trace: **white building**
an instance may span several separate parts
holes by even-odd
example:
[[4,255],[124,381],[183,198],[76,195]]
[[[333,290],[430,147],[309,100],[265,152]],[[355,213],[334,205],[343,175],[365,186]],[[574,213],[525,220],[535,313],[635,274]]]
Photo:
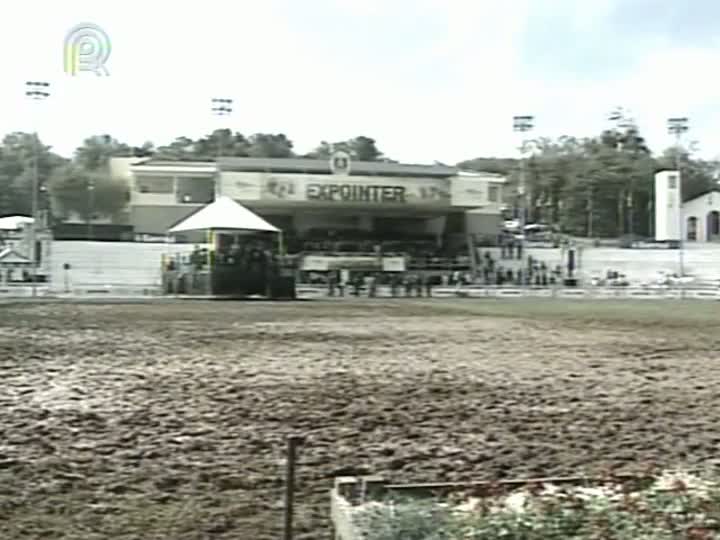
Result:
[[685,225],[685,240],[692,242],[716,242],[720,241],[720,190],[716,189],[685,202],[683,205],[683,221]]
[[467,173],[454,167],[372,162],[353,162],[351,171],[340,175],[332,170],[328,160],[251,158],[221,158],[214,162],[172,162],[147,159],[113,159],[111,165],[115,177],[125,177],[130,185],[129,221],[137,234],[164,234],[167,229],[214,199],[217,194],[229,196],[280,228],[301,235],[316,228],[347,229],[358,231],[408,231],[441,235],[454,233],[460,236],[485,232],[496,234],[501,221],[502,189],[506,181],[504,176],[486,173]]
[[677,171],[660,171],[655,176],[655,241],[662,242],[672,241],[676,242],[680,240],[682,235],[680,230],[681,226],[681,213],[680,194]]

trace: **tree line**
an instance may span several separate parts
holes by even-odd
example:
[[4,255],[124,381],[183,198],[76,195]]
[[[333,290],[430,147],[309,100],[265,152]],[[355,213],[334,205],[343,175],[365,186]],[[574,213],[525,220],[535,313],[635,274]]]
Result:
[[[611,237],[625,235],[652,236],[654,220],[654,172],[672,167],[678,159],[683,171],[683,199],[688,200],[715,188],[719,163],[696,158],[691,148],[670,148],[654,156],[636,126],[626,119],[596,136],[583,138],[565,136],[557,139],[541,138],[526,141],[523,150],[525,159],[484,157],[463,161],[457,165],[465,169],[506,175],[509,181],[505,191],[505,204],[517,213],[524,207],[527,222],[542,222],[556,225],[564,232],[578,236]],[[214,160],[217,156],[285,158],[298,157],[327,158],[333,150],[345,150],[358,161],[393,161],[380,151],[374,138],[363,136],[333,143],[323,142],[309,154],[297,154],[290,139],[284,134],[256,134],[248,136],[226,129],[219,129],[200,139],[180,137],[161,147],[148,142],[140,146],[132,146],[107,135],[88,137],[70,159],[59,156],[33,134],[13,132],[4,138],[0,147],[0,215],[31,214],[34,161],[37,152],[40,208],[49,210],[54,219],[61,220],[73,213],[84,218],[115,215],[126,207],[129,196],[126,182],[108,177],[107,162],[112,157],[152,157],[159,160],[188,161]],[[526,188],[523,198],[517,192],[522,177]]]

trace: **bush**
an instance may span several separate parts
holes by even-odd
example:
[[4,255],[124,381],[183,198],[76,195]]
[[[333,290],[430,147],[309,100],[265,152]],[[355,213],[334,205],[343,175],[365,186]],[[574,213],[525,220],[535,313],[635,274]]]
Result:
[[533,540],[564,539],[587,540],[600,538],[618,540],[668,540],[680,538],[707,540],[720,537],[720,489],[714,480],[685,475],[665,475],[643,491],[626,492],[619,486],[561,489],[547,485],[539,492],[519,491],[505,498],[470,499],[460,506],[444,502],[410,500],[370,504],[357,512],[356,524],[363,532],[365,540],[452,540],[511,539]]

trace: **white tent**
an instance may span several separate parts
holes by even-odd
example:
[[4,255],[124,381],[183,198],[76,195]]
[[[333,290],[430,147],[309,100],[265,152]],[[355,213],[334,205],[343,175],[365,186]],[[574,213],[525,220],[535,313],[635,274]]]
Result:
[[24,224],[33,223],[33,218],[24,216],[9,216],[0,218],[0,230],[12,231],[20,229]]
[[239,231],[272,232],[278,233],[281,231],[228,196],[222,196],[174,226],[167,232],[172,233],[177,233],[195,231],[230,231],[235,232]]
[[0,250],[0,266],[4,266],[8,265],[13,266],[19,266],[28,265],[32,264],[32,261],[23,255],[11,248],[5,248],[4,250]]

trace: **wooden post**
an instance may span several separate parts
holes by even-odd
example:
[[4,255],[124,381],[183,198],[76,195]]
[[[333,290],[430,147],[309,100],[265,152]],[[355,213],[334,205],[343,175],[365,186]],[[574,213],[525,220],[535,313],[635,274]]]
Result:
[[302,436],[294,435],[287,438],[287,460],[286,477],[285,494],[284,517],[284,531],[283,540],[293,540],[293,514],[294,498],[295,476],[296,448],[305,440]]

